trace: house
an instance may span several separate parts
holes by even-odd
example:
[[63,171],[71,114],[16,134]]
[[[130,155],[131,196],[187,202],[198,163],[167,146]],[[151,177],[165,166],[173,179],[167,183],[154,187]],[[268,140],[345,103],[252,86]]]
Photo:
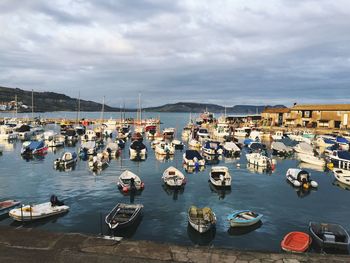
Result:
[[285,114],[289,113],[291,109],[287,108],[265,108],[261,114],[262,119],[263,121],[263,125],[266,126],[280,126],[284,125],[285,121]]

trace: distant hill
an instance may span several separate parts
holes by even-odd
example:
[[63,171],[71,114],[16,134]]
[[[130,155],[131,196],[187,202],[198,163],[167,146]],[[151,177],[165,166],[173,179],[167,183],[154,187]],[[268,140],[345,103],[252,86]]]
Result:
[[[57,111],[76,111],[78,108],[78,100],[62,94],[51,92],[33,92],[34,102],[34,111],[38,112]],[[7,102],[15,100],[15,95],[17,95],[17,101],[22,102],[29,107],[27,111],[31,111],[32,99],[32,92],[16,88],[0,87],[0,102]],[[80,100],[80,111],[101,111],[102,107],[102,103],[97,103],[92,101]],[[105,105],[105,111],[119,111],[119,108],[115,108]]]
[[[162,106],[145,108],[144,111],[151,112],[187,112],[198,113],[207,110],[210,112],[220,113],[225,111],[225,107],[213,104],[196,103],[186,102],[180,102],[172,104],[166,104]],[[237,105],[230,107],[226,107],[226,113],[245,114],[252,114],[261,113],[265,107],[286,107],[283,105],[277,105],[273,106],[269,105],[260,106],[250,105]]]

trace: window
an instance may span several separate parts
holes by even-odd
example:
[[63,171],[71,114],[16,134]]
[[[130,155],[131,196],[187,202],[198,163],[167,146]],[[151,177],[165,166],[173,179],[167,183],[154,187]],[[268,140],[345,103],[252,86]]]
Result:
[[304,113],[304,117],[307,118],[311,117],[310,116],[310,111],[305,111]]

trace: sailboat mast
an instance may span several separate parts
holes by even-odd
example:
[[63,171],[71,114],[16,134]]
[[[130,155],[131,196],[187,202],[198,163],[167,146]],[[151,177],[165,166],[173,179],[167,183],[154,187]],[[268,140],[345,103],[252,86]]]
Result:
[[141,95],[139,92],[139,125],[143,124],[142,123],[142,116],[141,101]]
[[33,88],[32,91],[32,118],[34,121],[34,99]]
[[17,119],[18,108],[17,97],[17,93],[15,96],[15,116]]
[[104,115],[103,117],[104,113],[104,108],[105,100],[105,96],[103,96],[102,108],[101,113],[100,119],[102,124],[103,119]]
[[76,124],[78,124],[80,119],[80,92],[79,90],[78,96],[77,111]]

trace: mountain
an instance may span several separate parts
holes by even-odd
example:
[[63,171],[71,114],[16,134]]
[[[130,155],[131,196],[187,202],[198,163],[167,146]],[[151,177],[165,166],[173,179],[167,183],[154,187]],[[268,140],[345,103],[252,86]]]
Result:
[[[78,107],[78,99],[67,96],[66,95],[52,92],[33,92],[34,102],[34,111],[38,112],[55,111],[76,111]],[[22,103],[28,106],[28,108],[21,108],[21,111],[31,111],[32,99],[32,92],[16,88],[0,87],[0,102],[9,102],[15,100],[15,95],[17,95],[17,101]],[[80,100],[80,111],[101,111],[103,105],[92,101]],[[119,108],[115,108],[105,105],[104,108],[105,111],[119,111]]]
[[[188,112],[197,113],[202,112],[206,110],[210,112],[221,113],[225,112],[225,107],[213,104],[196,103],[186,102],[179,102],[172,104],[166,104],[162,106],[156,107],[151,107],[143,109],[144,111],[149,112]],[[230,107],[226,107],[226,113],[245,114],[253,114],[260,113],[267,107],[273,107],[278,108],[282,107],[284,108],[287,106],[281,105],[277,105],[273,106],[269,105],[262,106],[248,105],[237,105]]]

